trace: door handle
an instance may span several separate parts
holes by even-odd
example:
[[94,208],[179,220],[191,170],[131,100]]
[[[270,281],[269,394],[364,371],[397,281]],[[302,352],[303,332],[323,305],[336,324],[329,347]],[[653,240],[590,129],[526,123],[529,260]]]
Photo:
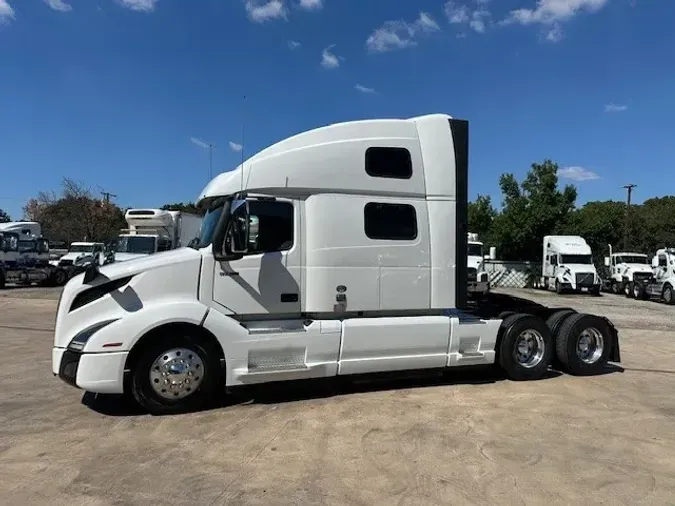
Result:
[[297,293],[282,293],[280,299],[282,303],[289,302],[297,302],[299,297]]
[[234,271],[226,272],[228,271],[220,271],[220,276],[239,276],[239,273]]

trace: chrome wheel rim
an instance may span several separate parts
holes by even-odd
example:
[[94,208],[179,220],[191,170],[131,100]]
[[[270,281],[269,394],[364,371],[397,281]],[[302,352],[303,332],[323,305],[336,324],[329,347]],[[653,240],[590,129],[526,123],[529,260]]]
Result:
[[516,340],[514,353],[516,359],[520,365],[526,368],[531,368],[537,366],[542,360],[544,355],[545,349],[544,339],[541,333],[533,329],[527,329],[520,333]]
[[173,348],[159,355],[152,364],[149,375],[151,386],[156,394],[164,399],[177,400],[183,399],[194,393],[203,382],[204,366],[203,362],[195,351],[183,348]]
[[578,358],[587,364],[592,364],[598,361],[603,354],[604,346],[604,339],[601,332],[598,329],[590,327],[581,332],[577,340],[576,350]]

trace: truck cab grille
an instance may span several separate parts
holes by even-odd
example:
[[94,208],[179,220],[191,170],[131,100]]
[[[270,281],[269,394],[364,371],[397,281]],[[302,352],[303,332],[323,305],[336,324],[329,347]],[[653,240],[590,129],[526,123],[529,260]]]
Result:
[[594,284],[594,273],[577,273],[575,278],[577,287],[592,287]]

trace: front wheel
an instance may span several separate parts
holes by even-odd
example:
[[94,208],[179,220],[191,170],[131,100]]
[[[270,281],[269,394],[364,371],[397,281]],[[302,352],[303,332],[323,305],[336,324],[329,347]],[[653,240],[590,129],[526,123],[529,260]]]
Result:
[[673,290],[673,287],[669,285],[666,285],[663,291],[663,299],[666,304],[670,305],[674,305],[675,303],[675,294]]
[[501,340],[499,348],[499,363],[510,379],[515,380],[532,380],[541,378],[546,372],[551,362],[553,355],[553,341],[549,328],[541,319],[530,315],[522,314],[515,314],[506,318],[501,327]]
[[63,269],[57,269],[54,273],[53,278],[54,284],[57,286],[61,286],[65,285],[68,280],[68,276],[66,271]]
[[627,282],[624,286],[624,293],[627,298],[633,298],[634,296],[634,289],[635,283],[633,282]]
[[207,343],[189,336],[159,336],[142,350],[131,371],[131,391],[137,402],[150,413],[157,415],[173,414],[199,410],[211,399],[219,382],[219,361],[215,350]]

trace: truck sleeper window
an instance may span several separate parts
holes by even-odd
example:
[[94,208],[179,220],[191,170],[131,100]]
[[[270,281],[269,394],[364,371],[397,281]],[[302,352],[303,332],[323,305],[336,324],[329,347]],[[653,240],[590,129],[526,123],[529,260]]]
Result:
[[368,238],[378,240],[415,240],[418,234],[415,208],[411,205],[405,204],[398,204],[378,203],[370,202],[364,206],[364,223],[365,233]]
[[294,243],[294,209],[292,203],[275,201],[250,200],[249,204],[250,222],[258,224],[249,231],[250,236],[248,254],[255,254],[268,252],[283,251],[291,249]]
[[365,159],[365,164],[366,172],[369,176],[374,177],[400,179],[410,179],[412,176],[412,161],[410,153],[406,148],[394,147],[371,147],[366,150]]

